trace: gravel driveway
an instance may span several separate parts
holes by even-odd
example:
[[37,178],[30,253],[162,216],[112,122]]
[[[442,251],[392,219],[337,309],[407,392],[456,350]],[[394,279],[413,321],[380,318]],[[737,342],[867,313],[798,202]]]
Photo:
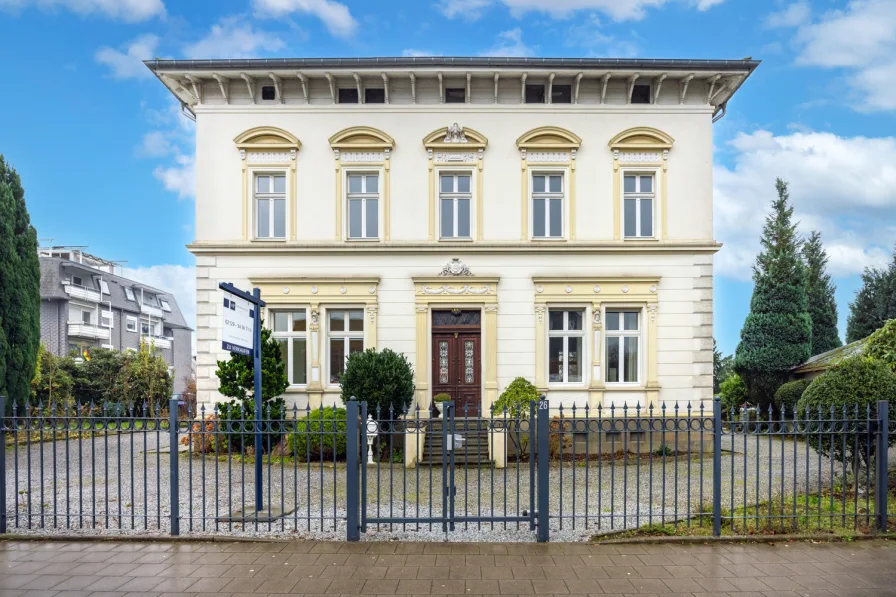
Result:
[[[17,533],[140,534],[168,534],[170,525],[168,433],[136,432],[68,442],[59,441],[7,449],[7,508],[10,530]],[[292,463],[265,465],[264,490],[266,504],[289,513],[273,522],[230,522],[218,519],[252,503],[255,490],[253,464],[179,455],[180,533],[189,535],[280,536],[342,540],[345,535],[345,465]],[[552,464],[550,474],[551,537],[557,540],[584,540],[598,533],[688,517],[702,511],[711,514],[712,456],[695,454],[643,460],[627,457],[626,461]],[[722,480],[722,507],[739,507],[799,492],[814,492],[830,485],[832,463],[799,442],[749,438],[745,452],[742,434],[723,437]],[[367,516],[440,517],[443,503],[441,467],[368,466],[367,487]],[[503,469],[455,467],[455,516],[520,516],[531,508],[529,464]],[[534,541],[527,523],[458,522],[448,541]],[[364,539],[445,540],[439,523],[369,525]],[[840,475],[840,464],[832,473]]]

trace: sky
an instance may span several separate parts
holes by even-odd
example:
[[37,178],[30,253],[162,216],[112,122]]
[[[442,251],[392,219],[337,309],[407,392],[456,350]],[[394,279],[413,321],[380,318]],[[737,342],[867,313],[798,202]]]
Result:
[[0,96],[0,151],[22,176],[31,217],[43,244],[87,245],[93,254],[126,262],[126,274],[174,293],[189,322],[195,322],[193,258],[184,246],[194,238],[194,126],[141,61],[152,58],[336,57],[445,55],[458,56],[610,57],[732,59],[750,57],[764,61],[729,104],[727,115],[714,126],[714,236],[725,245],[715,258],[715,334],[723,353],[733,353],[750,304],[752,268],[764,219],[775,193],[775,177],[787,179],[801,234],[820,229],[830,258],[829,269],[836,282],[841,333],[864,267],[888,263],[896,238],[896,0],[492,0],[335,1],[331,0],[0,0],[0,55],[5,57]]

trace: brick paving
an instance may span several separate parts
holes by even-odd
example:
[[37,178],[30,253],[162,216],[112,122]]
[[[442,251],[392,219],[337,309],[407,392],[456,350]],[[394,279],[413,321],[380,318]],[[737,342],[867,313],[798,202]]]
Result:
[[301,595],[640,595],[771,597],[873,596],[896,595],[896,543],[881,540],[850,543],[704,544],[629,544],[625,545],[551,544],[345,543],[303,542],[254,543],[250,542],[161,543],[133,542],[39,542],[7,540],[0,543],[0,597],[223,597]]

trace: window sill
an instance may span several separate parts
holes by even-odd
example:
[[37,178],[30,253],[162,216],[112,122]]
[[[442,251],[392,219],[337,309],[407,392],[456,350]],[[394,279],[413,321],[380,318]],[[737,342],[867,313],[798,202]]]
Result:
[[554,385],[549,384],[547,388],[549,392],[578,392],[589,391],[590,389],[587,384],[581,384],[577,382],[576,384],[572,384]]
[[628,242],[633,241],[638,242],[636,241],[656,242],[660,240],[656,237],[647,237],[627,236],[622,239]]
[[568,240],[564,237],[531,237],[530,240],[532,242],[539,242],[552,243],[565,242]]
[[381,242],[381,238],[347,238],[345,242],[358,243],[374,243]]
[[473,239],[468,237],[460,238],[453,238],[450,237],[446,238],[440,238],[438,242],[455,243],[468,243],[473,242]]
[[282,243],[286,242],[286,237],[277,237],[275,238],[256,238],[252,239],[252,242],[271,243]]
[[646,391],[647,387],[643,385],[639,384],[634,384],[626,383],[622,384],[610,382],[604,384],[604,391],[627,391],[631,392],[642,391]]

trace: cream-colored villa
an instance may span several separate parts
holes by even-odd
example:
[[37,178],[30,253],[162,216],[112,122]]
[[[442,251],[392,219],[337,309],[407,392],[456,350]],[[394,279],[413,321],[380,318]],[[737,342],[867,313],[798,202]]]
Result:
[[266,323],[280,341],[291,384],[286,395],[301,408],[341,401],[338,380],[348,354],[368,348],[389,348],[406,354],[416,369],[416,406],[427,409],[434,394],[450,393],[461,410],[487,409],[516,376],[528,378],[556,404],[685,406],[712,398],[713,256],[721,246],[713,239],[712,126],[758,61],[469,58],[418,58],[149,61],[147,65],[196,120],[196,240],[189,247],[197,259],[198,388],[201,403],[218,401],[216,360],[222,358],[219,281],[260,288],[267,305]]

